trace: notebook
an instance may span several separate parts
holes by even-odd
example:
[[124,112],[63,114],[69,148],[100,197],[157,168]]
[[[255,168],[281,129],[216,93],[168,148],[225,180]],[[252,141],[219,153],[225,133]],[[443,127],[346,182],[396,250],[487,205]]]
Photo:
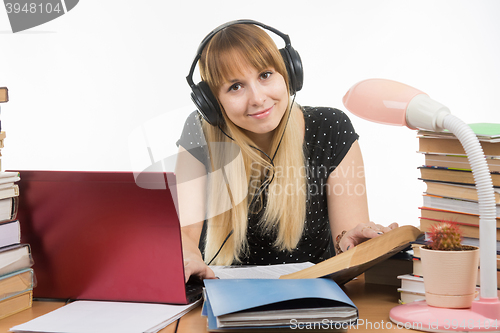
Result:
[[185,284],[180,228],[174,202],[168,185],[176,181],[172,173],[142,173],[136,182],[133,172],[27,171],[20,171],[21,179],[18,183],[20,189],[18,218],[21,224],[21,242],[30,244],[37,283],[33,293],[36,298],[151,302],[177,304],[189,304],[201,296],[201,283],[189,287],[189,293]]

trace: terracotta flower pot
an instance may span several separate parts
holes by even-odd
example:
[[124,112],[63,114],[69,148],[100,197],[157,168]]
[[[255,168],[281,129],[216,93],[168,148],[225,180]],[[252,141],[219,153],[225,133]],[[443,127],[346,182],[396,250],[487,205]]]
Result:
[[471,250],[455,251],[443,251],[421,248],[421,256],[424,280],[426,299],[427,304],[431,306],[449,308],[469,308],[476,295],[476,284],[478,271],[479,257],[479,248],[475,247]]

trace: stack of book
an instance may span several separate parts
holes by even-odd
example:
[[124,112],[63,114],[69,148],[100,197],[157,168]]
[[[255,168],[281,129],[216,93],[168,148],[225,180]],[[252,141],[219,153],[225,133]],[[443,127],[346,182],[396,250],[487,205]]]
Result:
[[[421,177],[426,186],[421,209],[420,226],[421,230],[426,232],[432,224],[446,221],[459,224],[464,237],[463,244],[478,246],[479,230],[479,214],[477,194],[473,177],[468,160],[462,146],[456,137],[448,132],[440,133],[424,131],[419,131],[419,152],[425,155],[425,164],[420,167]],[[500,239],[500,124],[481,124],[470,124],[471,129],[476,133],[485,154],[492,178],[497,206],[497,241]],[[500,251],[500,242],[497,243],[497,251]]]
[[[479,246],[479,209],[477,193],[474,180],[467,157],[459,140],[451,132],[434,132],[420,130],[418,134],[419,142],[419,153],[423,153],[425,160],[424,165],[420,167],[421,177],[427,187],[423,197],[423,204],[420,208],[420,229],[426,233],[432,225],[444,221],[458,224],[463,235],[463,245]],[[500,124],[484,123],[478,123],[469,125],[478,138],[483,149],[492,179],[497,207],[497,230],[496,234],[497,242],[497,256],[500,260]],[[497,263],[497,271],[500,267]],[[479,279],[477,285],[481,285]]]
[[425,300],[425,293],[424,282],[421,265],[420,248],[423,244],[414,243],[410,252],[412,256],[413,266],[413,272],[410,274],[404,274],[397,277],[400,281],[400,287],[398,290],[400,296],[399,301],[400,304],[404,304],[412,302],[418,300]]
[[[20,180],[19,173],[15,172],[4,172],[0,171],[0,319],[31,307],[32,301],[32,290],[34,286],[34,273],[31,267],[33,263],[29,244],[21,244],[21,237],[20,222],[16,220],[18,205],[19,189],[16,182]],[[0,88],[0,101],[4,102],[8,101],[7,88]],[[6,133],[2,131],[0,137],[1,147],[3,147],[3,141]]]

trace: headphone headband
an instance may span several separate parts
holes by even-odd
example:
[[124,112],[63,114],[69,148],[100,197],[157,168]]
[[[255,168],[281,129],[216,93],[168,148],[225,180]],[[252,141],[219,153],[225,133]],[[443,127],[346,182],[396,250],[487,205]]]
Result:
[[199,111],[203,118],[211,124],[215,126],[220,125],[222,117],[218,103],[215,97],[210,90],[207,83],[202,81],[198,84],[194,84],[193,77],[194,71],[205,47],[216,34],[227,27],[237,24],[251,24],[259,26],[274,33],[282,38],[285,42],[285,47],[279,50],[285,63],[289,78],[290,93],[294,94],[302,88],[303,78],[302,62],[301,62],[299,54],[292,48],[289,36],[274,28],[254,20],[246,19],[242,19],[232,21],[222,24],[209,33],[202,41],[197,49],[197,53],[192,63],[189,73],[186,78],[187,81],[192,90],[191,96]]
[[246,19],[239,19],[241,20],[236,20],[225,23],[216,28],[205,37],[202,41],[197,51],[197,55],[200,56],[206,44],[210,41],[213,36],[222,30],[230,26],[237,24],[253,24],[261,27],[267,30],[271,31],[282,38],[285,42],[286,46],[290,46],[290,40],[289,36],[285,34],[274,28],[254,20]]
[[254,20],[248,19],[240,19],[227,22],[219,26],[213,30],[203,39],[198,48],[189,73],[186,79],[190,87],[192,87],[195,85],[192,78],[197,62],[201,57],[204,48],[209,42],[217,33],[230,26],[237,24],[253,24],[261,27],[267,30],[271,31],[282,38],[285,42],[285,47],[290,47],[291,45],[290,39],[288,35],[283,33],[278,30],[274,28]]

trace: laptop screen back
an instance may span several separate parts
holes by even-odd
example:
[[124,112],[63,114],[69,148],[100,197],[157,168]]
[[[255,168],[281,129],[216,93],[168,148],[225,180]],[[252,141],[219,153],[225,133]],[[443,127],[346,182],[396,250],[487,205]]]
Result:
[[143,188],[137,185],[132,172],[23,171],[19,171],[21,176],[18,218],[21,224],[22,241],[31,245],[37,284],[34,290],[34,297],[44,298],[130,301],[187,304],[185,289],[180,228],[173,200],[167,185],[167,174],[159,173],[141,180]]

